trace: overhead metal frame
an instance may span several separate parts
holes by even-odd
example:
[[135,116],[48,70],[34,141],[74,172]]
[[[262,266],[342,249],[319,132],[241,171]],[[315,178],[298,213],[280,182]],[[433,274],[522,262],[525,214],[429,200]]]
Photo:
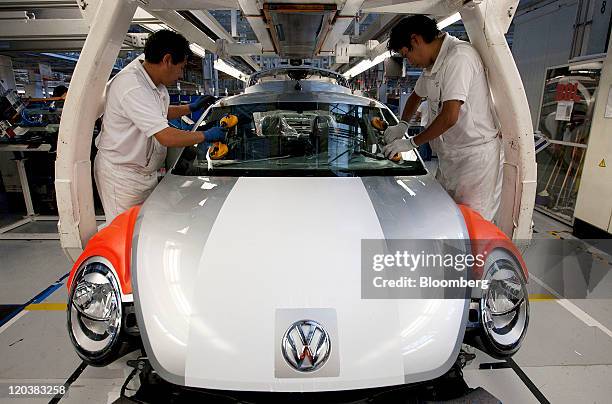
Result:
[[[479,52],[487,71],[497,73],[488,76],[495,107],[501,127],[506,155],[500,224],[504,232],[516,239],[528,239],[531,235],[531,220],[535,196],[536,172],[534,145],[531,119],[522,82],[504,35],[519,0],[484,0],[478,3],[470,2],[464,6],[462,1],[418,1],[376,0],[377,6],[366,11],[379,12],[377,7],[394,7],[401,3],[403,13],[419,12],[438,15],[450,15],[456,11],[460,12],[471,41]],[[90,148],[94,122],[100,114],[103,103],[103,90],[138,4],[135,0],[101,0],[74,73],[62,116],[56,163],[56,189],[60,218],[59,226],[62,245],[70,258],[75,259],[89,239],[97,230],[94,215],[91,176]],[[190,40],[213,52],[217,45],[173,10],[147,10],[155,16],[186,36]],[[253,2],[238,0],[242,9],[247,8],[254,17]],[[149,4],[170,6],[169,0],[153,1]],[[374,51],[381,55],[386,49],[383,42]],[[260,38],[265,39],[261,30],[254,29]],[[371,6],[374,1],[365,1],[363,7]],[[193,6],[196,2],[178,1],[178,6],[188,2]]]
[[335,4],[281,3],[264,3],[262,9],[264,15],[269,28],[274,46],[277,53],[282,56],[283,52],[282,46],[280,38],[285,35],[277,31],[277,27],[274,23],[274,15],[285,14],[314,14],[323,13],[323,18],[313,50],[313,56],[318,55],[329,32],[332,28],[332,25],[338,11]]
[[78,7],[76,0],[3,0],[0,4],[0,11],[18,11],[32,9],[57,8],[73,8]]
[[262,11],[259,7],[256,1],[248,0],[238,0],[239,7],[249,23],[259,42],[262,46],[263,53],[267,52],[278,53],[273,42],[269,31],[268,30],[268,26]]
[[381,13],[404,14],[423,14],[437,16],[447,16],[454,13],[465,4],[472,4],[480,2],[484,0],[469,1],[471,0],[380,0],[367,0],[362,3],[361,11],[369,13]]
[[326,35],[323,42],[318,50],[318,53],[329,53],[333,54],[336,44],[339,42],[349,26],[358,14],[364,2],[363,0],[347,0],[341,9],[339,10],[332,23],[332,27]]
[[[226,41],[231,46],[236,45],[256,46],[255,52],[259,49],[263,50],[260,44],[237,44],[231,34],[227,32],[223,26],[206,10],[190,10],[193,16],[198,19],[204,24],[222,40]],[[260,53],[237,53],[229,53],[235,56],[242,56],[243,60],[255,71],[259,71],[262,68],[250,57],[247,55],[262,54]],[[215,50],[216,52],[218,49],[218,45]]]
[[31,19],[29,20],[5,20],[0,23],[0,39],[5,40],[19,41],[26,40],[57,40],[64,39],[68,40],[79,39],[84,39],[87,35],[90,27],[85,19],[70,19],[66,20],[60,19]]

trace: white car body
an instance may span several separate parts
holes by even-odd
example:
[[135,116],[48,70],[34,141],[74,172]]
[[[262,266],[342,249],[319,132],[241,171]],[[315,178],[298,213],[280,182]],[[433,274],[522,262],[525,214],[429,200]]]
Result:
[[[78,353],[87,361],[100,366],[114,359],[128,313],[135,312],[137,330],[152,368],[165,380],[176,385],[195,388],[252,392],[315,392],[349,390],[402,385],[435,379],[447,373],[456,363],[462,344],[474,330],[487,339],[483,324],[501,323],[498,344],[485,341],[483,346],[491,355],[511,356],[519,347],[529,322],[523,260],[503,233],[480,217],[481,225],[509,246],[501,258],[524,298],[505,301],[501,286],[491,300],[480,298],[480,307],[511,302],[512,308],[494,318],[480,313],[470,289],[464,289],[466,298],[432,299],[423,292],[414,299],[369,298],[363,294],[362,251],[363,240],[461,240],[459,253],[471,253],[468,241],[475,236],[468,227],[466,214],[426,170],[416,152],[404,153],[400,162],[392,162],[371,151],[383,135],[370,125],[372,115],[396,120],[383,103],[350,94],[333,72],[288,68],[256,77],[246,93],[216,102],[195,125],[194,130],[214,123],[228,111],[241,114],[237,131],[227,137],[230,153],[219,163],[194,147],[184,149],[178,161],[135,215],[122,243],[132,242],[130,268],[116,268],[118,261],[99,257],[105,235],[120,228],[121,216],[92,240],[73,268],[69,283],[70,292],[69,331]],[[309,322],[308,337],[293,353],[299,362],[306,359],[318,365],[307,369],[294,366],[287,350],[292,331],[299,322]],[[92,353],[82,349],[92,331],[101,330],[110,346]],[[118,309],[96,310],[97,298],[113,292]],[[112,318],[118,326],[106,332],[102,323],[92,328],[92,312],[98,320]],[[485,265],[483,278],[497,270],[496,261]],[[263,150],[269,158],[252,158]],[[305,71],[314,78],[300,79]]]

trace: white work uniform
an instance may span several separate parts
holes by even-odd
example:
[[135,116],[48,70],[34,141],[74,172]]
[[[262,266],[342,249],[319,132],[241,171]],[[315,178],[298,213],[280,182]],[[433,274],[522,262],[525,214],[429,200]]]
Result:
[[439,160],[437,179],[457,203],[464,204],[477,211],[487,220],[493,220],[500,203],[503,161],[503,151],[500,137],[494,121],[488,83],[482,62],[476,50],[468,43],[457,39],[448,34],[444,34],[444,39],[439,53],[433,66],[429,69],[424,69],[415,86],[415,93],[422,98],[427,98],[429,110],[429,124],[441,113],[443,102],[451,100],[463,101],[456,124],[430,143]]
[[421,114],[420,117],[420,121],[419,125],[423,127],[427,127],[429,123],[429,108],[428,103],[427,101],[423,101],[419,106],[417,110],[417,112]]
[[116,216],[134,206],[143,203],[157,185],[157,172],[166,158],[166,147],[162,146],[153,135],[168,127],[167,115],[169,104],[169,93],[164,85],[155,85],[139,60],[135,60],[118,73],[107,85],[105,108],[101,132],[95,141],[98,151],[94,165],[94,175],[105,213],[107,222],[112,221]]

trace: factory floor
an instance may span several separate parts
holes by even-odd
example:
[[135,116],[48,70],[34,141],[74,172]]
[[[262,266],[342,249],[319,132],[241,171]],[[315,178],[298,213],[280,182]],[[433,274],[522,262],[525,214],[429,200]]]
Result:
[[[126,357],[104,368],[85,367],[72,348],[67,334],[65,313],[67,294],[65,286],[65,278],[70,266],[60,247],[59,241],[52,240],[30,241],[16,241],[0,240],[0,322],[12,315],[11,320],[0,326],[0,403],[27,402],[49,402],[50,398],[40,399],[16,399],[7,397],[7,385],[12,384],[34,383],[39,384],[69,384],[68,394],[56,396],[51,402],[72,403],[110,403],[118,399],[121,387],[131,370],[126,364]],[[464,379],[470,387],[482,387],[504,403],[534,403],[539,402],[564,403],[609,403],[612,393],[612,315],[611,296],[601,295],[602,299],[563,299],[550,295],[542,284],[530,279],[531,313],[529,330],[521,350],[512,358],[517,363],[495,360],[477,351],[477,358],[464,369]],[[532,271],[539,267],[537,259],[547,254],[533,254],[534,249],[546,248],[546,240],[572,238],[568,227],[536,212],[534,216],[535,231],[534,241],[526,254],[527,263]],[[612,259],[604,253],[579,240],[587,254],[595,254],[602,274],[597,283],[609,287],[612,283]],[[54,231],[55,223],[48,222],[23,226],[19,231],[28,231],[28,226],[35,226],[32,232]]]

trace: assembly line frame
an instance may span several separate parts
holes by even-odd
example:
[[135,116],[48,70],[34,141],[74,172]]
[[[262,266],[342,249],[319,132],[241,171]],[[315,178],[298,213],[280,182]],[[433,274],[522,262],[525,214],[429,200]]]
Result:
[[[215,43],[177,14],[175,10],[192,9],[198,5],[202,8],[215,1],[171,0],[91,0],[82,10],[91,27],[72,78],[61,121],[58,141],[55,184],[60,220],[58,227],[62,246],[69,257],[75,260],[82,251],[86,243],[97,231],[93,199],[90,152],[94,122],[103,112],[105,87],[137,7],[141,7],[210,52],[216,52]],[[440,16],[441,9],[448,16],[459,12],[470,40],[481,56],[488,76],[496,118],[500,124],[505,154],[504,175],[500,213],[497,225],[515,240],[531,239],[533,212],[537,181],[532,121],[522,81],[505,36],[518,4],[519,0],[478,0],[470,1],[446,0],[382,0],[376,3],[382,5],[389,3],[395,13],[420,13]],[[251,2],[240,0],[240,4]],[[373,59],[378,55],[369,55]]]

